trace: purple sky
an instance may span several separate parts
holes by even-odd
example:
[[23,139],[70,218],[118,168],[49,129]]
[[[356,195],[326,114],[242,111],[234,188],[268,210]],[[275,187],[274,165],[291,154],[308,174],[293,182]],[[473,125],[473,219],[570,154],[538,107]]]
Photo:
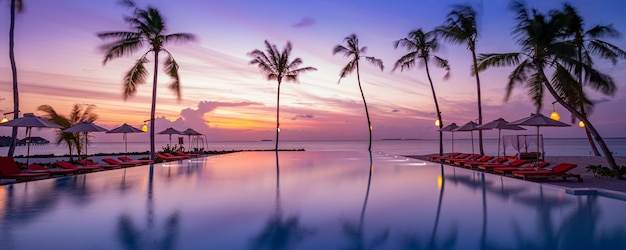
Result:
[[[340,70],[349,60],[340,55],[332,56],[332,48],[352,33],[358,34],[361,46],[368,46],[367,55],[383,59],[385,66],[384,72],[362,62],[361,78],[374,129],[374,138],[436,138],[435,110],[424,68],[391,72],[394,63],[406,51],[393,49],[392,43],[418,28],[430,30],[443,22],[452,4],[466,1],[356,1],[314,0],[304,1],[271,0],[259,1],[142,0],[136,2],[140,7],[153,6],[161,11],[168,24],[168,33],[187,32],[196,34],[199,42],[182,45],[171,44],[167,47],[179,62],[182,85],[182,101],[177,102],[175,95],[166,88],[170,80],[160,71],[157,107],[157,130],[172,127],[182,130],[190,127],[207,135],[210,140],[255,140],[273,138],[275,125],[276,83],[265,79],[255,66],[249,65],[248,52],[262,47],[266,39],[282,48],[288,40],[293,44],[292,58],[301,57],[305,66],[315,66],[319,71],[302,74],[298,84],[286,83],[281,87],[281,140],[337,139],[367,139],[367,125],[362,102],[354,73],[337,84]],[[131,11],[112,0],[91,1],[77,0],[49,0],[45,1],[25,1],[26,9],[16,19],[16,51],[22,112],[36,112],[37,105],[50,104],[62,114],[68,114],[73,104],[94,104],[99,115],[98,124],[111,129],[125,122],[139,127],[149,118],[151,84],[140,85],[136,96],[125,101],[122,97],[122,76],[145,50],[128,57],[102,64],[103,55],[97,48],[103,43],[95,34],[99,32],[129,30],[122,17]],[[450,79],[443,80],[443,71],[436,69],[431,70],[445,125],[454,122],[460,125],[477,118],[476,90],[475,81],[470,74],[471,56],[464,46],[445,44],[438,55],[449,60],[452,68]],[[503,101],[509,68],[490,69],[481,74],[484,123],[501,117],[511,121],[527,116],[535,110],[523,88],[516,89],[508,103]],[[512,52],[518,49],[510,33],[513,24],[513,14],[508,7],[509,1],[469,1],[480,14],[480,37],[477,47],[478,53]],[[597,101],[595,112],[589,117],[601,135],[607,137],[625,137],[626,116],[621,109],[626,106],[626,93],[623,82],[626,78],[625,63],[620,61],[615,67],[608,62],[597,60],[598,67],[615,78],[619,90],[612,98],[590,92],[591,98]],[[626,6],[624,1],[580,1],[571,1],[585,19],[588,28],[596,24],[610,24],[626,35],[626,23],[622,13]],[[0,58],[4,58],[0,66],[0,111],[12,111],[11,77],[8,56],[9,9],[6,2],[0,8],[0,33],[5,34],[0,41]],[[574,126],[566,128],[549,128],[542,130],[546,137],[584,137],[583,129]],[[528,6],[544,11],[561,7],[561,1],[527,1]],[[548,116],[552,110],[552,96],[546,95],[542,112]],[[52,139],[50,130],[34,130],[33,133]],[[570,121],[565,109],[557,107],[563,121]],[[626,40],[608,40],[625,49]],[[106,135],[98,135],[96,140],[119,140]],[[10,135],[9,128],[0,128],[0,135]],[[497,133],[486,132],[486,138],[495,138]],[[468,133],[458,133],[458,138],[469,137]]]

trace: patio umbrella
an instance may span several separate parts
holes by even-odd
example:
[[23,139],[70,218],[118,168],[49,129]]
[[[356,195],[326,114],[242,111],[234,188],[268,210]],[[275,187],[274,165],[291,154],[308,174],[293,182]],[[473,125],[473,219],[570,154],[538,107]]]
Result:
[[63,132],[69,132],[73,133],[77,132],[80,133],[84,133],[85,137],[85,153],[86,157],[88,155],[87,151],[88,147],[88,133],[91,132],[104,132],[108,131],[108,130],[97,125],[96,125],[92,122],[87,121],[83,121],[83,122],[77,124],[69,128],[62,131]]
[[442,131],[451,132],[452,136],[452,152],[454,152],[454,133],[458,126],[456,123],[452,123],[440,129],[440,131]]
[[476,128],[477,130],[481,130],[498,129],[498,149],[497,157],[498,159],[500,155],[501,130],[525,130],[525,129],[517,125],[510,124],[510,123],[502,118],[499,118],[495,120],[485,124],[477,126]]
[[174,134],[180,134],[182,133],[175,129],[174,129],[171,127],[168,128],[158,133],[159,134],[168,134],[169,136],[169,145],[171,145],[171,135]]
[[190,137],[193,136],[199,136],[203,134],[201,133],[196,131],[191,128],[189,128],[179,133],[183,135],[188,135],[189,146],[190,149],[192,145],[191,146],[191,141]]
[[569,124],[554,120],[541,114],[540,112],[536,114],[532,114],[528,117],[517,120],[510,123],[511,124],[523,126],[535,126],[537,131],[537,153],[539,153],[539,129],[541,126],[560,127],[570,126]]
[[471,135],[472,150],[472,154],[474,154],[474,150],[473,135],[473,130],[476,130],[476,128],[478,125],[478,124],[472,121],[471,121],[456,129],[455,131],[470,131]]
[[44,128],[42,127],[53,128],[64,128],[61,126],[36,116],[32,113],[25,113],[22,117],[0,124],[0,126],[19,127],[26,127],[27,145],[27,150],[26,165],[30,164],[29,163],[29,157],[31,133],[32,128],[35,127]]
[[125,154],[127,157],[127,133],[143,133],[143,131],[137,128],[131,126],[125,123],[124,124],[118,127],[106,132],[107,133],[123,133],[123,137],[125,145]]

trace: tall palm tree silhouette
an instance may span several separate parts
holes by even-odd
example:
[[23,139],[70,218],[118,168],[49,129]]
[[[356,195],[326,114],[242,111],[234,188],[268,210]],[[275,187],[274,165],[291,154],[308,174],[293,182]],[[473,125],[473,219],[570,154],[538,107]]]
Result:
[[[454,44],[466,44],[467,48],[471,52],[473,61],[472,74],[475,76],[477,89],[478,113],[478,125],[482,124],[483,119],[482,115],[481,92],[479,73],[477,67],[476,44],[478,36],[477,20],[477,12],[468,4],[462,4],[460,5],[454,5],[452,10],[449,14],[444,24],[436,29],[436,32],[445,40]],[[483,131],[479,129],[479,148],[480,154],[484,154],[483,141]]]
[[394,42],[394,48],[403,47],[409,52],[396,61],[396,62],[392,71],[395,71],[399,67],[401,71],[412,68],[417,64],[425,66],[433,97],[439,123],[439,156],[443,155],[443,136],[442,134],[443,122],[432,79],[430,75],[429,62],[433,62],[435,66],[441,67],[446,70],[446,74],[444,75],[444,79],[448,78],[450,68],[447,60],[435,55],[432,55],[432,52],[437,52],[440,46],[434,31],[428,32],[423,32],[422,29],[411,31],[406,38],[403,38]]
[[[356,70],[359,89],[364,103],[366,116],[367,117],[369,136],[369,140],[368,151],[371,151],[372,137],[372,127],[367,105],[360,80],[359,61],[366,52],[368,47],[359,47],[358,38],[356,34],[352,34],[347,37],[343,40],[346,42],[347,46],[340,45],[336,45],[333,51],[333,55],[336,55],[338,53],[342,53],[346,57],[350,57],[351,59],[346,66],[342,69],[340,74],[340,78],[338,82],[349,74]],[[369,56],[365,56],[365,58],[368,62],[381,69],[381,72],[384,68],[382,60]]]
[[[587,80],[591,77],[583,70],[582,63],[587,67],[594,67],[593,57],[597,57],[603,59],[609,59],[615,65],[618,59],[622,59],[626,58],[626,52],[619,47],[600,39],[604,37],[613,38],[618,38],[621,34],[610,25],[597,25],[588,30],[584,29],[584,21],[575,8],[569,3],[564,3],[562,12],[558,13],[565,23],[565,28],[568,35],[569,36],[567,40],[575,45],[576,53],[575,57],[581,64],[573,67],[577,82],[571,84],[578,87],[574,89],[574,94],[567,101],[585,117],[593,111],[594,104],[587,96],[584,92],[583,86],[588,84],[603,85],[610,88],[607,93],[611,95],[615,94],[616,87],[609,82],[603,82],[602,78],[592,81]],[[592,138],[590,131],[585,126],[585,133],[591,148],[595,156],[601,156]],[[572,115],[572,124],[576,118]]]
[[[509,76],[505,100],[508,100],[514,87],[518,85],[526,86],[531,99],[536,108],[538,114],[541,110],[544,93],[546,89],[554,99],[574,116],[584,123],[587,128],[597,141],[603,152],[610,167],[617,171],[618,167],[611,152],[602,138],[590,121],[566,100],[576,97],[579,90],[575,78],[570,73],[568,69],[575,66],[581,66],[586,73],[590,75],[589,80],[596,83],[588,85],[605,94],[609,94],[614,84],[612,77],[602,73],[575,59],[576,47],[564,40],[565,29],[563,20],[558,14],[544,15],[534,8],[530,14],[523,2],[515,1],[511,6],[516,15],[517,23],[513,33],[518,39],[518,43],[521,47],[519,52],[483,54],[479,55],[479,71],[492,67],[515,66],[514,70]],[[545,75],[546,70],[554,72],[551,80]]]
[[[11,0],[10,9],[10,17],[9,40],[9,57],[11,66],[12,74],[13,101],[14,105],[13,110],[13,119],[17,119],[19,116],[19,93],[18,88],[17,69],[14,50],[15,44],[14,39],[15,41],[15,20],[16,12],[23,12],[23,0]],[[17,131],[18,127],[12,127],[11,141],[8,152],[8,156],[13,156],[15,148],[17,141]]]
[[149,50],[143,54],[136,62],[134,66],[127,72],[124,78],[124,100],[134,95],[137,89],[137,85],[146,82],[148,74],[145,64],[149,62],[148,55],[152,52],[154,62],[151,109],[150,120],[150,158],[155,161],[155,145],[154,141],[155,131],[155,119],[159,55],[162,52],[166,53],[167,57],[164,62],[164,68],[166,72],[173,80],[169,88],[175,92],[179,100],[181,99],[180,80],[178,71],[180,66],[174,59],[172,55],[164,46],[171,42],[186,42],[195,40],[195,35],[188,33],[163,34],[167,31],[166,23],[159,10],[149,6],[147,9],[141,9],[131,0],[123,0],[122,3],[131,8],[134,9],[133,16],[125,18],[125,21],[131,25],[133,31],[123,31],[107,32],[97,33],[102,40],[109,41],[99,48],[105,53],[103,64],[111,60],[132,54],[147,44]]
[[274,45],[265,40],[264,40],[266,52],[256,49],[247,54],[254,59],[250,60],[250,64],[256,64],[262,73],[266,74],[268,80],[276,80],[278,85],[277,90],[276,124],[276,134],[275,151],[278,151],[278,146],[280,127],[279,117],[280,103],[280,87],[283,80],[288,81],[297,82],[299,73],[318,70],[316,68],[310,67],[299,67],[303,63],[301,58],[296,58],[291,61],[289,57],[292,50],[292,46],[290,42],[287,43],[282,52]]

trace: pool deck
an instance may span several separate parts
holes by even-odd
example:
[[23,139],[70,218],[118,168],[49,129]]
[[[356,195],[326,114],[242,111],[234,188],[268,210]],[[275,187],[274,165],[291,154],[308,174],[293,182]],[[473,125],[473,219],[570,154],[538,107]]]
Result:
[[[606,160],[604,157],[588,156],[546,156],[545,161],[549,162],[553,165],[564,162],[577,164],[578,166],[570,172],[577,174],[580,174],[583,179],[583,182],[578,182],[574,179],[570,179],[562,181],[556,179],[542,182],[545,183],[563,187],[574,190],[586,190],[601,189],[620,192],[626,195],[626,180],[622,180],[599,177],[595,177],[592,172],[588,172],[586,168],[589,165],[598,165],[607,166]],[[626,166],[626,157],[615,157],[618,166]],[[408,157],[424,160],[427,160],[428,155],[412,155]]]

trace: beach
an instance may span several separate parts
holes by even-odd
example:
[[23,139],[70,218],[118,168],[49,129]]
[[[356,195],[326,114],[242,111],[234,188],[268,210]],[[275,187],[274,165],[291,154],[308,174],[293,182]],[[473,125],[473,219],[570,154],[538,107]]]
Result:
[[[581,175],[583,182],[578,182],[574,179],[561,180],[556,178],[545,181],[540,181],[543,183],[574,189],[603,189],[621,192],[626,194],[626,180],[619,180],[615,178],[596,177],[592,172],[587,171],[587,166],[592,165],[600,165],[608,167],[608,165],[605,157],[601,156],[546,156],[545,161],[550,163],[553,166],[559,163],[572,163],[578,166],[569,172]],[[615,158],[616,162],[618,166],[626,166],[626,157],[620,156]],[[417,158],[415,159],[427,160],[429,155],[411,155],[407,157]]]

